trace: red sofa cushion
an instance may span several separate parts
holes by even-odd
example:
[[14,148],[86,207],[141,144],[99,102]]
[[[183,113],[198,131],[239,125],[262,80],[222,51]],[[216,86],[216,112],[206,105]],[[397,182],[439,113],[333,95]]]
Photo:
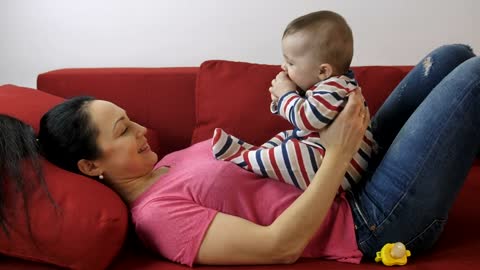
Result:
[[[269,88],[272,80],[280,70],[280,66],[218,60],[205,61],[200,67],[195,93],[196,107],[196,123],[192,138],[192,144],[212,137],[213,129],[219,127],[223,128],[228,132],[250,143],[258,145],[263,143],[281,130],[291,129],[291,125],[281,117],[271,113],[269,108],[270,98]],[[368,67],[354,67],[353,69],[367,101],[372,115],[376,112],[385,99],[412,67],[400,67],[370,66]]]
[[[9,237],[0,230],[0,254],[72,269],[103,269],[107,267],[118,253],[124,241],[127,232],[128,214],[126,207],[119,197],[111,190],[101,184],[86,177],[65,171],[45,161],[43,161],[47,187],[57,207],[52,202],[46,194],[45,189],[33,185],[29,191],[28,209],[30,214],[31,234],[29,233],[23,208],[23,201],[10,185],[6,187],[11,189],[7,198],[7,220],[9,224]],[[31,125],[37,130],[40,117],[50,108],[64,99],[35,90],[8,85],[0,86],[0,113],[7,114],[20,119]]]
[[192,138],[192,144],[212,137],[214,128],[220,127],[224,128],[226,132],[234,134],[247,142],[255,144],[262,144],[279,131],[291,128],[291,124],[279,116],[271,114],[269,106],[270,102],[270,94],[268,89],[272,80],[280,70],[279,66],[217,60],[202,62],[197,78],[197,83],[195,91],[196,111],[196,123]]

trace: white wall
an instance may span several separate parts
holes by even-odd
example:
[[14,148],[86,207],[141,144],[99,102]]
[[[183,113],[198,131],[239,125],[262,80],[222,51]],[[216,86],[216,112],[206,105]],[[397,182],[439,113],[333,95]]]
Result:
[[480,46],[480,35],[474,31],[474,25],[479,25],[480,0],[402,0],[398,1],[382,0],[245,0],[239,1],[217,0],[127,0],[0,0],[0,85],[7,83],[35,87],[37,74],[54,69],[70,67],[140,67],[195,66],[208,59],[226,59],[262,63],[277,64],[281,62],[280,36],[287,23],[296,17],[315,10],[330,9],[338,12],[346,18],[354,31],[355,43],[354,65],[392,65],[415,64],[421,56],[440,44],[457,42],[470,44],[478,50]]

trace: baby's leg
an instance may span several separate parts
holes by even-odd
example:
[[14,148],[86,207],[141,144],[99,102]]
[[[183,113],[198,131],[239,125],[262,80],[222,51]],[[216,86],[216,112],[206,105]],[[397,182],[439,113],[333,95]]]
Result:
[[320,147],[312,146],[294,138],[288,140],[277,146],[269,149],[261,149],[253,151],[249,151],[244,155],[244,159],[255,173],[256,169],[261,174],[295,186],[303,190],[305,190],[313,177],[320,166],[324,153]]
[[292,135],[293,131],[294,130],[286,130],[288,131],[283,131],[277,134],[269,140],[263,144],[262,145],[261,147],[264,148],[270,148],[278,146],[282,144],[286,139]]
[[243,141],[227,133],[220,128],[216,128],[214,132],[212,143],[212,150],[214,155],[216,159],[222,160],[229,161],[236,158],[240,156],[243,151],[251,149],[258,149],[258,147],[254,146]]
[[276,146],[268,145],[269,148],[256,147],[246,143],[233,136],[229,135],[220,129],[216,129],[214,134],[213,145],[213,153],[217,159],[222,160],[229,161],[245,169],[252,171],[257,174],[291,184],[301,189],[306,189],[319,167],[324,154],[319,147],[315,147],[301,142],[296,139],[290,139]]
[[281,144],[292,134],[293,130],[282,131],[263,144],[259,147],[250,144],[243,141],[238,138],[227,133],[220,128],[215,128],[212,144],[213,151],[214,155],[217,159],[229,161],[233,159],[238,157],[242,151],[247,150],[252,150],[262,148],[266,149],[271,148],[277,146]]

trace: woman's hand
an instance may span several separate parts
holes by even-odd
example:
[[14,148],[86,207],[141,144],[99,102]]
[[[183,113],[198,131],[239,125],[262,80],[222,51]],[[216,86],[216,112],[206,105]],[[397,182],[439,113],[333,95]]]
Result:
[[361,93],[361,89],[359,88],[350,94],[345,108],[340,112],[331,125],[324,129],[320,133],[320,138],[326,149],[326,152],[334,153],[344,157],[349,161],[358,150],[361,144],[364,135],[370,121],[370,115],[368,110],[364,103],[364,99]]

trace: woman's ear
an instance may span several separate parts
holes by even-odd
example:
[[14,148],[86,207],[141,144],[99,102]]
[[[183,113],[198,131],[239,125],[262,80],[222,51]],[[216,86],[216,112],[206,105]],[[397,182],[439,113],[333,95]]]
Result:
[[98,176],[102,174],[102,172],[100,168],[92,161],[90,160],[82,159],[77,162],[77,166],[80,171],[84,174],[88,176]]
[[333,69],[332,65],[328,64],[329,63],[325,63],[320,65],[319,72],[318,76],[321,81],[325,80],[329,78],[333,75]]

